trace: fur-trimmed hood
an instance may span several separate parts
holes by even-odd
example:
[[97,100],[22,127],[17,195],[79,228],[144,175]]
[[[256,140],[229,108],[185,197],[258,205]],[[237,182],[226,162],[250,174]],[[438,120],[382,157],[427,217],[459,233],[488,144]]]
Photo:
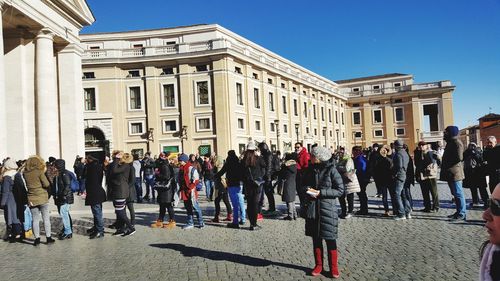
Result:
[[45,162],[40,156],[34,155],[35,156],[31,156],[26,162],[26,166],[25,169],[27,172],[31,171],[38,170],[43,172],[44,171],[46,167]]

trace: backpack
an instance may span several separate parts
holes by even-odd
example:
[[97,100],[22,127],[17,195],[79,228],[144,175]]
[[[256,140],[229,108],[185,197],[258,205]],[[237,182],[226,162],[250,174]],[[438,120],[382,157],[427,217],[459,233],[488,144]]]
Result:
[[[190,178],[191,182],[194,182],[194,173],[196,170],[196,169],[193,165],[190,173]],[[203,189],[203,185],[201,181],[199,180],[197,184],[196,185],[196,191],[201,191]]]
[[73,193],[76,192],[78,192],[80,189],[79,183],[77,179],[75,174],[73,172],[66,170],[65,172],[68,174],[71,180],[70,183],[70,188]]

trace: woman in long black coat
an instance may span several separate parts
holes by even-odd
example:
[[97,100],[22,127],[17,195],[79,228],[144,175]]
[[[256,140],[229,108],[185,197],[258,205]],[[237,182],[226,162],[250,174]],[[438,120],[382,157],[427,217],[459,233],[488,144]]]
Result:
[[89,155],[86,159],[87,163],[86,168],[87,169],[86,176],[86,192],[85,205],[90,206],[93,216],[94,226],[87,231],[90,235],[90,239],[99,238],[104,237],[104,228],[102,208],[102,203],[106,201],[106,194],[104,188],[102,187],[103,175],[103,167],[95,157]]
[[[385,212],[384,216],[389,216],[388,192],[392,187],[392,161],[391,157],[392,151],[390,147],[386,145],[379,149],[380,156],[377,159],[374,165],[374,171],[373,175],[374,179],[382,194],[382,199],[384,207]],[[393,203],[396,200],[392,200]]]
[[324,147],[314,147],[311,152],[311,164],[305,172],[303,186],[307,188],[308,199],[306,221],[306,235],[312,237],[313,241],[315,261],[315,266],[311,273],[314,276],[319,275],[323,269],[323,254],[322,239],[327,242],[328,260],[330,268],[330,272],[333,278],[339,278],[338,263],[338,256],[336,240],[338,236],[338,215],[336,207],[337,198],[343,195],[345,190],[342,178],[335,166],[330,150]]
[[123,234],[125,236],[134,234],[136,230],[132,225],[126,214],[126,201],[129,196],[130,187],[129,186],[130,164],[133,160],[129,162],[128,158],[122,158],[125,154],[120,151],[115,155],[115,159],[113,160],[119,163],[112,164],[109,173],[108,187],[109,189],[117,217],[116,225],[121,226],[124,222],[128,230],[118,229],[113,235]]
[[278,181],[282,182],[282,201],[287,203],[287,215],[283,220],[296,220],[297,214],[295,206],[296,194],[296,185],[297,167],[297,163],[295,160],[297,157],[296,153],[289,153],[285,155],[285,161],[282,166],[279,173],[279,177]]
[[[161,153],[158,160],[158,166],[155,178],[156,178],[156,183],[154,188],[158,191],[157,200],[159,207],[159,215],[157,221],[150,227],[157,228],[174,228],[176,225],[174,209],[173,203],[174,201],[174,196],[176,189],[176,184],[175,180],[173,167],[169,163],[168,158],[168,154]],[[165,214],[168,210],[169,219],[168,223],[164,223]]]
[[475,143],[470,143],[467,149],[463,152],[464,171],[465,177],[463,181],[463,188],[470,188],[473,202],[470,205],[471,208],[479,205],[478,189],[484,204],[484,208],[488,208],[488,200],[489,198],[487,190],[486,174],[484,170],[483,159],[481,151],[479,151]]

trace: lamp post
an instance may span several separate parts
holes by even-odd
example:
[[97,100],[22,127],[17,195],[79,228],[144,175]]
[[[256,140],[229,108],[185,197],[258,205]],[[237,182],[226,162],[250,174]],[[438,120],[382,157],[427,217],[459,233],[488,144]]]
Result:
[[295,130],[296,134],[297,144],[299,141],[299,127],[300,125],[296,123],[295,126]]
[[280,135],[279,120],[278,119],[274,120],[274,122],[276,131],[277,141],[277,150],[280,150],[280,144],[279,137]]
[[416,131],[417,137],[417,141],[420,141],[420,129],[417,128]]

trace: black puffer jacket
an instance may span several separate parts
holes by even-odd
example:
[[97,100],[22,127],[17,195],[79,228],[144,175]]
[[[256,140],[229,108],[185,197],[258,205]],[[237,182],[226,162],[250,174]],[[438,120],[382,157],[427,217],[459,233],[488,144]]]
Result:
[[264,174],[264,179],[267,183],[271,180],[273,172],[273,167],[272,163],[273,159],[273,156],[267,144],[263,142],[258,145],[258,147],[262,156],[261,156],[264,161],[265,165]]
[[311,201],[307,208],[314,208],[314,210],[309,209],[307,213],[315,212],[315,218],[306,218],[305,230],[306,236],[318,237],[327,240],[333,240],[338,238],[338,215],[336,205],[336,198],[337,198],[344,194],[344,190],[345,188],[341,176],[335,167],[333,160],[331,158],[329,161],[318,164],[310,165],[306,171],[303,182],[305,187],[311,187],[320,190],[320,196],[315,200]]
[[65,161],[61,159],[55,160],[55,166],[58,171],[58,175],[55,177],[51,186],[51,190],[50,195],[54,197],[55,205],[59,206],[65,204],[74,204],[74,197],[70,187],[71,183],[71,178],[67,172],[65,168]]
[[129,196],[129,186],[128,184],[130,172],[130,165],[125,163],[121,164],[122,163],[116,163],[112,165],[110,172],[109,170],[108,189],[109,195],[112,200],[123,199],[127,199]]

